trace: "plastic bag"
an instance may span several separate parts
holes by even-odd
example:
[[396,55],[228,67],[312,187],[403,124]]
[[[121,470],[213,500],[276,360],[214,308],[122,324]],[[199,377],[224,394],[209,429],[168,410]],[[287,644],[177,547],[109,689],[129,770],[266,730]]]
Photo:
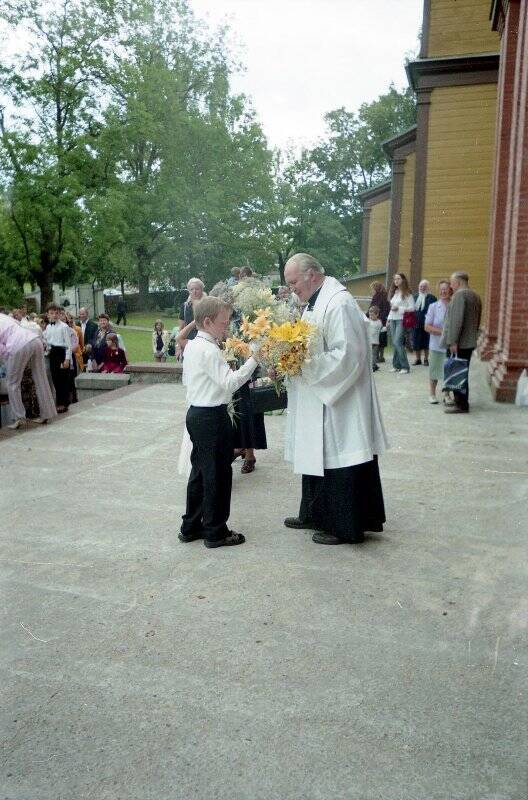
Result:
[[528,407],[528,373],[526,369],[524,369],[519,378],[517,384],[515,403],[517,406],[521,406]]

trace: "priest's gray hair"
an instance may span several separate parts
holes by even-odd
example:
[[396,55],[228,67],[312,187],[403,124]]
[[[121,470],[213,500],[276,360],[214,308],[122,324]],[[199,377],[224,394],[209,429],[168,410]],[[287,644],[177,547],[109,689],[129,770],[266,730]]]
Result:
[[304,253],[297,253],[288,260],[287,264],[296,264],[301,272],[306,272],[310,269],[325,275],[325,271],[321,264],[311,255]]

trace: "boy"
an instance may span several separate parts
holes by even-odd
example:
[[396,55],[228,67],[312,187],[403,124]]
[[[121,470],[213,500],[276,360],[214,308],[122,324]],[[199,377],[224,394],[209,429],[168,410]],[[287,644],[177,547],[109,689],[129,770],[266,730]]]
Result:
[[252,355],[238,371],[231,371],[217,343],[225,338],[231,315],[231,308],[218,297],[205,297],[194,304],[194,318],[198,333],[186,346],[182,380],[187,388],[188,409],[186,423],[193,447],[191,455],[192,468],[187,487],[186,511],[183,517],[179,538],[183,543],[202,538],[207,548],[244,544],[244,536],[228,529],[226,524],[229,517],[232,481],[233,439],[233,427],[227,409],[233,393],[248,381],[257,366],[257,362]]
[[67,411],[70,403],[70,367],[72,356],[70,327],[59,318],[61,307],[55,304],[50,304],[47,308],[48,323],[44,332],[44,338],[49,358],[49,363],[51,375],[56,394],[57,413],[63,413]]
[[372,367],[373,371],[377,371],[379,369],[377,361],[378,361],[379,349],[380,334],[383,326],[381,321],[379,318],[379,307],[372,305],[368,312],[368,317],[369,337],[372,349]]

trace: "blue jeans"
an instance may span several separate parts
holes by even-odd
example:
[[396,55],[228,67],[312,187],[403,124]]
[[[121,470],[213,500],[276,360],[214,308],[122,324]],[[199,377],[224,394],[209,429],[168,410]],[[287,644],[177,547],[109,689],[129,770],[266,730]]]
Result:
[[410,369],[404,342],[405,342],[405,331],[401,320],[390,320],[390,330],[393,347],[393,367],[398,370],[403,369],[408,370]]

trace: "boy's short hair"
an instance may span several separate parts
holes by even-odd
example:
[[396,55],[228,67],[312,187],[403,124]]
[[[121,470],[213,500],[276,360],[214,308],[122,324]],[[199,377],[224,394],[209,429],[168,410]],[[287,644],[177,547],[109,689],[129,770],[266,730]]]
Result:
[[194,304],[194,320],[198,328],[202,328],[206,317],[213,321],[214,321],[222,310],[227,310],[231,311],[231,306],[221,299],[221,298],[208,296],[203,298]]
[[47,312],[51,311],[55,311],[59,312],[61,309],[61,308],[58,304],[54,303],[52,303],[47,306],[46,311]]

